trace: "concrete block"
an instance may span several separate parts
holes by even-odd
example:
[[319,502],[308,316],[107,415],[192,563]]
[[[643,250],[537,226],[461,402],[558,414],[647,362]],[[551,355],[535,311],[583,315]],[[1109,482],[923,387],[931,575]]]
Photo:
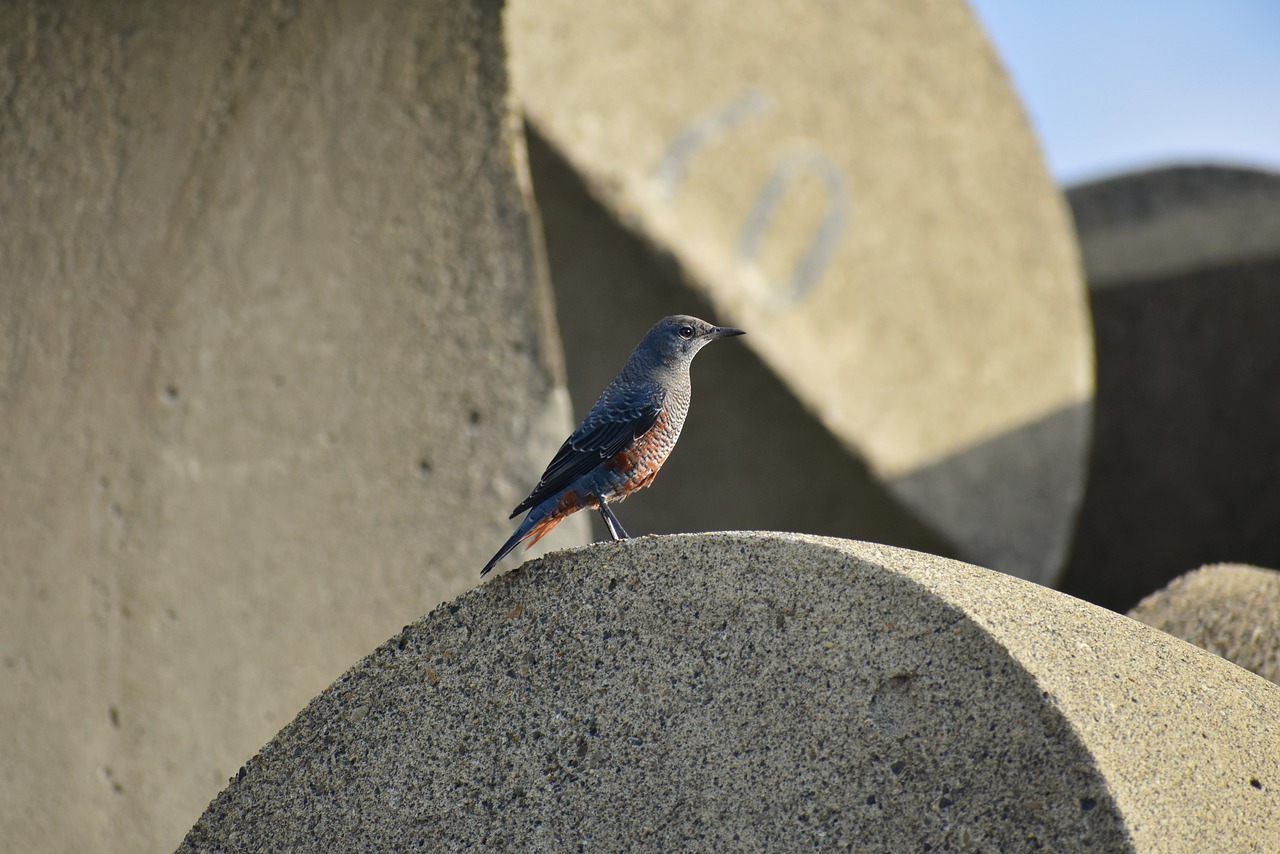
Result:
[[375,650],[322,694],[240,771],[189,833],[181,852],[450,850],[481,846],[515,850],[724,850],[1265,851],[1280,846],[1280,688],[1181,641],[1122,616],[1007,575],[928,555],[877,545],[799,535],[728,533],[644,538],[555,553],[442,606]]
[[1090,287],[1094,290],[1254,261],[1272,260],[1280,250],[1280,175],[1255,169],[1220,166],[1180,166],[1116,176],[1070,188],[1068,198],[1081,242],[1081,250]]
[[1214,168],[1176,168],[1123,176],[1070,190],[1089,276],[1097,349],[1098,385],[1094,443],[1087,490],[1061,589],[1122,612],[1190,567],[1227,561],[1280,566],[1280,492],[1273,487],[1280,477],[1276,438],[1280,431],[1280,350],[1276,346],[1275,319],[1280,313],[1280,175],[1244,170]]
[[[728,0],[686,4],[665,0],[616,6],[568,0],[515,0],[509,10],[514,82],[527,117],[619,224],[641,236],[713,306],[715,316],[751,331],[746,341],[801,404],[909,510],[970,560],[1037,580],[1054,581],[1066,555],[1083,487],[1092,395],[1092,344],[1083,281],[1068,218],[1009,82],[964,2],[836,3],[796,0],[749,9]],[[613,290],[615,282],[587,280],[569,288]],[[625,319],[616,311],[590,324]]]
[[[240,761],[389,630],[465,589],[509,528],[506,518],[570,428],[554,322],[530,214],[522,140],[509,112],[499,3],[193,4],[148,0],[141,2],[0,4],[0,91],[5,92],[0,134],[0,259],[0,685],[0,851],[169,851]],[[581,542],[585,528],[571,524],[558,544]]]
[[1145,598],[1129,612],[1129,616],[1222,657],[1270,681],[1280,683],[1280,572],[1246,565],[1220,564],[1199,569],[1177,578],[1167,586]]

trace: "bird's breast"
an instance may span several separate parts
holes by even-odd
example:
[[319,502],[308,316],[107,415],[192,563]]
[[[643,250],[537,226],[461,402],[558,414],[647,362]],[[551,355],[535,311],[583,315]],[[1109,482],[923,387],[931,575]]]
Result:
[[604,467],[611,475],[615,486],[610,492],[617,497],[623,497],[633,491],[649,485],[671,452],[679,436],[683,423],[683,413],[664,411],[650,430],[636,439],[627,447],[605,462]]

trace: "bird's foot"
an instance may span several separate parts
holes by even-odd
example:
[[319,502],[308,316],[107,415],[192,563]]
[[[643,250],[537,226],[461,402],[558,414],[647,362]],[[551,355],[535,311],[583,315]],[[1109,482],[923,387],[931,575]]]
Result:
[[599,510],[609,532],[614,541],[629,539],[632,538],[627,533],[616,516],[603,501],[599,505]]

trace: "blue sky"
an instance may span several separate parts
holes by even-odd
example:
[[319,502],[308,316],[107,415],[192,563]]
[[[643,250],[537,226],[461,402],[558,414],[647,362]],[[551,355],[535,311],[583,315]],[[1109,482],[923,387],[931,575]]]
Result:
[[1280,170],[1280,0],[1059,0],[971,0],[971,5],[992,38],[1038,134],[1051,172],[1061,183],[1070,184],[1118,173],[1178,163],[1218,163]]

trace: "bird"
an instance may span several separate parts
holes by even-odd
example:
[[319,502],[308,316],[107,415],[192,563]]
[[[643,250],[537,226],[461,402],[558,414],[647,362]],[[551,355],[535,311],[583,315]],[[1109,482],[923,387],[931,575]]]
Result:
[[598,509],[613,540],[630,538],[609,506],[651,484],[679,438],[691,401],[690,364],[698,352],[713,340],[746,334],[742,329],[716,326],[692,316],[676,315],[661,319],[649,329],[617,374],[550,462],[536,487],[510,514],[511,519],[528,510],[521,524],[481,571],[481,578],[523,541],[530,547],[567,517],[584,508]]

